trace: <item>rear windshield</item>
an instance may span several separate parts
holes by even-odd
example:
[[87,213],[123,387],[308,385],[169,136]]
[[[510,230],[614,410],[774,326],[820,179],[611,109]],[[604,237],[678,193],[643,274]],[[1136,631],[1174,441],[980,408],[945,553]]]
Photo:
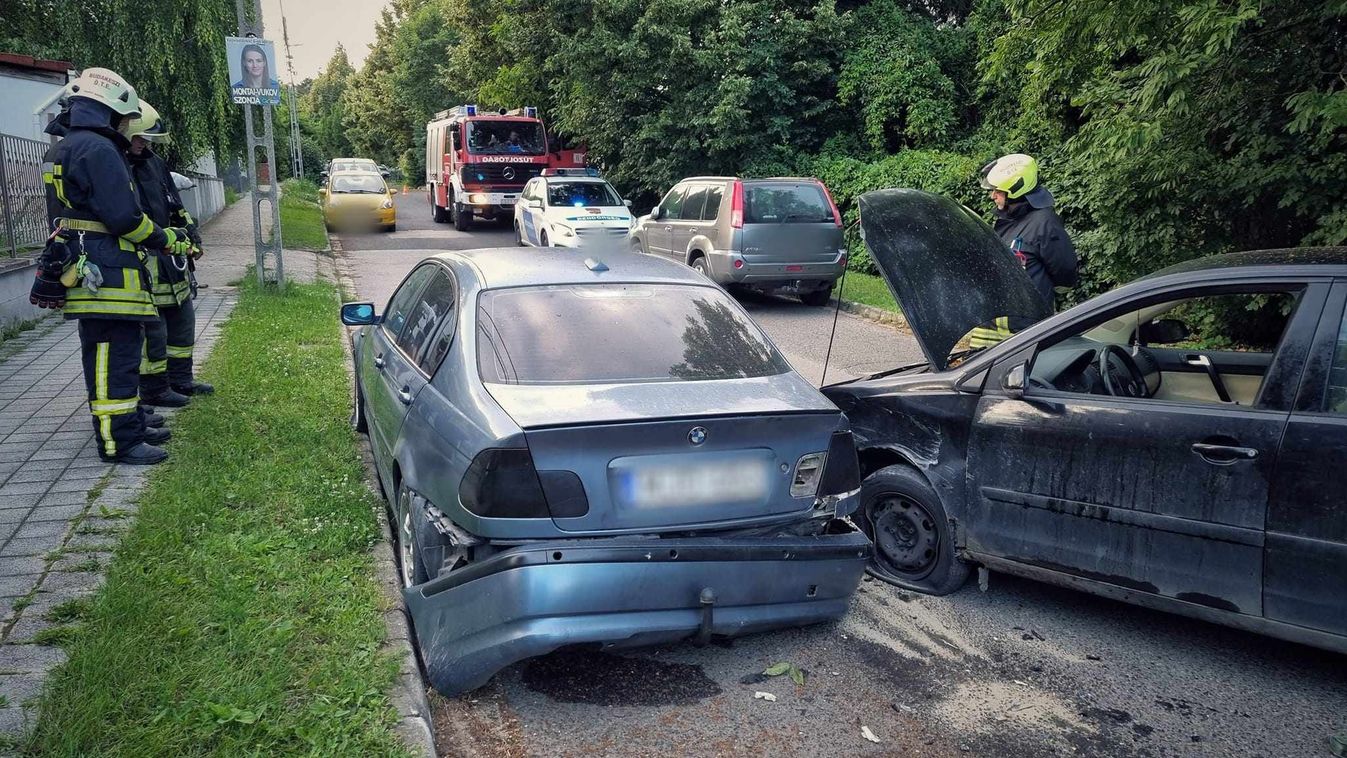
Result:
[[608,285],[566,285],[484,291],[479,299],[478,364],[485,382],[565,384],[715,380],[779,375],[790,370],[784,359],[733,301],[719,288],[693,286],[612,284]]
[[745,223],[834,223],[832,211],[820,186],[811,182],[790,183],[745,184]]

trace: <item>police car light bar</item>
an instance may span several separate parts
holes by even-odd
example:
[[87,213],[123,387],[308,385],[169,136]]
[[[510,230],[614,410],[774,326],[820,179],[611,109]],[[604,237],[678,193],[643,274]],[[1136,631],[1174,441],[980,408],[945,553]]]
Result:
[[542,170],[541,176],[548,177],[565,177],[569,176],[590,177],[599,178],[601,175],[598,169],[591,167],[586,168],[546,168]]

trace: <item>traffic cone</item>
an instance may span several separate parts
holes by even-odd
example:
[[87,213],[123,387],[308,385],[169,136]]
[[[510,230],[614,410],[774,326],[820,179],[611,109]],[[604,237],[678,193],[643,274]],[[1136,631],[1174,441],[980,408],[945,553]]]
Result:
[[405,182],[402,189],[402,195],[406,195],[410,192],[408,186]]

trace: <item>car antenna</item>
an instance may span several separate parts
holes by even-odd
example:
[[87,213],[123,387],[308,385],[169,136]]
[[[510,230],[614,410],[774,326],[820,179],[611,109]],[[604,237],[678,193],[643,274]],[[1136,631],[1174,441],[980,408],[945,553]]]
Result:
[[[826,375],[833,345],[842,301],[842,295],[849,266],[844,266],[843,272],[838,284],[833,321],[819,385],[820,391],[826,384]],[[844,233],[859,224],[859,218],[845,229]],[[848,264],[851,257],[848,256]]]

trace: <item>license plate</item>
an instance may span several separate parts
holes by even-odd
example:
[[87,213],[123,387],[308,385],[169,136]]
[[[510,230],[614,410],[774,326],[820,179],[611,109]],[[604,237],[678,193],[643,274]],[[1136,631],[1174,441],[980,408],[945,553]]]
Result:
[[517,196],[506,196],[501,199],[500,204],[503,205],[512,205],[516,204],[518,200]]
[[724,461],[675,462],[636,465],[619,473],[620,500],[640,508],[653,508],[684,505],[691,506],[753,502],[765,499],[769,486],[769,470],[765,461],[755,457],[750,459],[742,458]]

